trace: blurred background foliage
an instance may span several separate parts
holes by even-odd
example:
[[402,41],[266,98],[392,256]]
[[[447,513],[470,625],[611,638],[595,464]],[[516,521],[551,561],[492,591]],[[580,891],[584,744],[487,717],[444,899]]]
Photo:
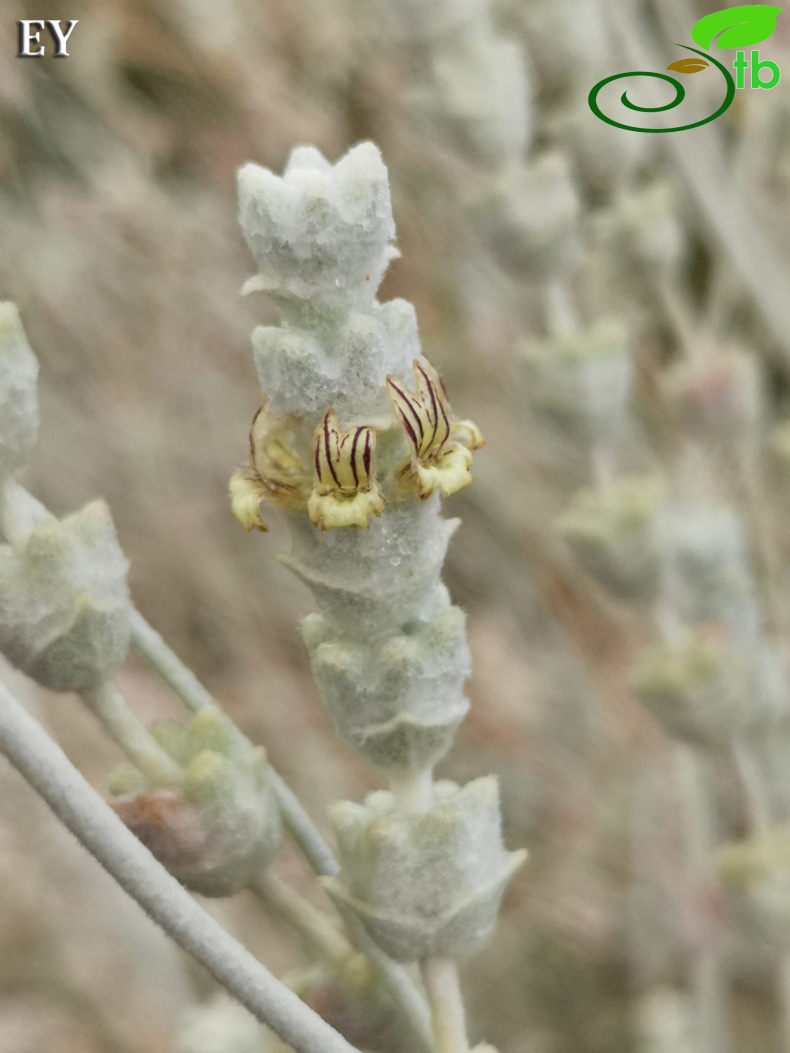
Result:
[[[629,1050],[726,1053],[683,1038],[705,952],[727,944],[732,1049],[780,1050],[773,950],[741,934],[724,890],[690,855],[680,816],[687,803],[674,745],[631,690],[635,654],[655,634],[638,603],[617,601],[580,569],[557,529],[557,518],[590,476],[590,445],[535,410],[528,360],[532,348],[610,317],[623,327],[633,368],[633,409],[618,439],[618,459],[628,469],[670,465],[686,432],[665,383],[691,347],[744,354],[759,377],[761,462],[770,481],[757,497],[719,421],[742,396],[742,381],[713,367],[686,396],[715,420],[701,435],[704,485],[745,519],[759,587],[772,587],[777,611],[787,604],[787,460],[780,427],[787,411],[790,336],[787,259],[790,116],[786,91],[745,93],[720,122],[685,136],[638,136],[597,123],[587,107],[586,94],[598,78],[635,65],[635,48],[655,49],[663,67],[710,3],[502,0],[491,5],[492,31],[527,61],[529,97],[485,101],[490,85],[470,54],[462,87],[442,95],[441,34],[403,32],[392,3],[343,0],[76,0],[5,1],[0,33],[0,293],[16,302],[41,365],[42,436],[24,482],[59,515],[100,494],[108,499],[127,556],[136,604],[270,755],[322,825],[327,799],[362,796],[375,777],[338,739],[318,704],[296,623],[312,606],[306,592],[277,562],[284,531],[248,538],[228,514],[226,480],[245,455],[247,428],[260,400],[249,351],[249,331],[274,316],[263,299],[238,294],[253,266],[235,224],[234,171],[246,159],[280,170],[294,144],[313,142],[332,160],[366,137],[378,142],[390,171],[400,251],[379,296],[415,302],[425,352],[442,372],[456,410],[477,420],[489,443],[476,462],[476,486],[453,499],[447,512],[464,520],[450,553],[446,581],[468,613],[474,659],[470,713],[440,774],[460,779],[499,771],[509,844],[529,846],[532,860],[510,888],[495,940],[463,973],[473,1031],[508,1053],[625,1053]],[[210,990],[55,824],[4,765],[0,777],[0,1045],[2,1053],[67,1052],[172,1053],[181,1010]],[[476,209],[500,164],[480,134],[499,113],[517,121],[528,170],[543,171],[533,195],[489,237]],[[98,786],[117,757],[73,700],[52,696],[36,703],[71,756]],[[301,953],[242,897],[212,907],[273,969],[298,965]],[[14,60],[18,18],[79,18],[67,60]],[[711,764],[721,842],[742,833],[747,823],[726,762]],[[175,711],[149,673],[132,660],[123,677],[128,694],[147,717]],[[327,1017],[355,1033],[337,993],[323,989],[314,1000]],[[286,854],[283,874],[319,901],[299,860]],[[511,234],[518,222],[537,247],[526,264]],[[787,34],[780,30],[760,53],[786,59]]]

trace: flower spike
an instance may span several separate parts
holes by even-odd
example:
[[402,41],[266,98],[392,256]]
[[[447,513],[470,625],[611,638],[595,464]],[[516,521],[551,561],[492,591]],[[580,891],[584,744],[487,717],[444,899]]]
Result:
[[379,516],[385,504],[376,484],[373,469],[373,461],[376,443],[376,432],[372,427],[360,426],[342,432],[335,411],[330,408],[316,430],[314,444],[315,484],[308,503],[308,512],[311,522],[322,530],[351,526],[368,528],[372,516]]
[[483,445],[484,439],[471,421],[453,422],[449,403],[441,379],[433,367],[426,361],[415,360],[413,366],[416,382],[416,392],[409,392],[395,377],[387,376],[387,386],[392,408],[412,447],[412,456],[399,470],[399,479],[404,486],[415,485],[421,499],[427,499],[437,488],[446,497],[471,484],[472,478],[469,470],[472,462],[472,451]]

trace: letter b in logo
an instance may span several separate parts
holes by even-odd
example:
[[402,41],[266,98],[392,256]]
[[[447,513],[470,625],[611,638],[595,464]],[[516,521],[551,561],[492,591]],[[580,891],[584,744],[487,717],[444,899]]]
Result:
[[[766,60],[760,61],[758,50],[751,50],[751,56],[750,69],[751,79],[750,86],[754,89],[758,88],[767,89],[773,88],[779,83],[781,72],[778,65],[774,62],[770,60]],[[769,79],[766,79],[763,75],[763,71],[769,71]]]

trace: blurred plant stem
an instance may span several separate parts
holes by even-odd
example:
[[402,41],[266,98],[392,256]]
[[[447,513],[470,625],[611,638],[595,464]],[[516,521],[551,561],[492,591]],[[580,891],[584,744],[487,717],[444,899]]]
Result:
[[758,836],[766,833],[771,825],[770,809],[761,772],[755,761],[748,742],[733,742],[732,749],[732,757],[739,779],[744,809],[747,819],[749,836]]
[[[747,811],[748,837],[761,837],[770,831],[773,823],[770,806],[762,774],[752,754],[748,743],[735,743],[733,747],[733,759],[740,778],[744,802]],[[779,956],[776,966],[774,987],[779,1019],[779,1029],[781,1037],[781,1049],[786,1053],[790,1048],[790,954],[783,952]]]
[[580,321],[578,311],[573,299],[573,295],[567,278],[558,278],[548,285],[545,292],[547,323],[547,329],[553,337],[561,338],[578,335],[580,331]]
[[[715,844],[710,778],[705,759],[684,744],[678,744],[675,749],[675,767],[679,783],[682,804],[687,858],[693,880],[702,887],[712,879],[711,862]],[[699,1053],[728,1053],[731,1049],[731,1031],[728,1006],[728,983],[721,947],[711,940],[709,933],[703,933],[700,943],[692,957],[690,976],[699,1032]]]
[[763,464],[759,457],[741,450],[735,460],[736,486],[741,496],[744,515],[753,544],[757,576],[766,608],[767,630],[783,659],[787,661],[790,645],[790,614],[785,591],[782,587],[783,576],[780,558],[768,524],[770,519]]

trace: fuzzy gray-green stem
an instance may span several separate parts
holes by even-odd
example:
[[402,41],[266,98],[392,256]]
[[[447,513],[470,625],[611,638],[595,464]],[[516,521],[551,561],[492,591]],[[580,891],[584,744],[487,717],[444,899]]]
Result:
[[266,869],[254,878],[249,887],[258,898],[292,927],[302,938],[306,945],[316,952],[319,958],[337,968],[343,968],[348,965],[355,952],[352,946],[329,915],[315,907],[292,888]]
[[469,1043],[467,1035],[464,1008],[460,988],[456,963],[448,959],[434,957],[424,959],[420,966],[431,1008],[435,1045],[435,1053],[469,1053]]
[[405,774],[391,773],[389,780],[391,790],[400,807],[405,811],[419,814],[427,811],[433,803],[433,781],[431,768],[413,773]]
[[145,726],[128,705],[116,682],[104,682],[81,692],[80,697],[130,759],[143,773],[153,786],[165,786],[177,784],[182,774],[180,768],[158,744]]

